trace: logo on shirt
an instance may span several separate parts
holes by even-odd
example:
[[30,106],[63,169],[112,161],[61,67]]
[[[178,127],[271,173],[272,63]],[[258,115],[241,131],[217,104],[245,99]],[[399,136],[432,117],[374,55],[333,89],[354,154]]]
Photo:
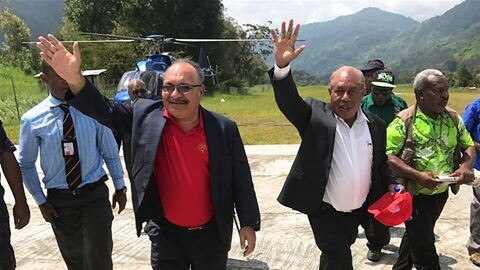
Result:
[[201,143],[198,145],[198,149],[202,154],[206,152],[205,151],[207,150],[207,145],[203,143]]

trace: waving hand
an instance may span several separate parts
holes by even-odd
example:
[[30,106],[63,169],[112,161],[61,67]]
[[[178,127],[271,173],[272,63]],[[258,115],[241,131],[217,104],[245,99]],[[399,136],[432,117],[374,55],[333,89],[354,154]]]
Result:
[[295,42],[298,36],[300,28],[300,24],[296,25],[294,31],[293,28],[294,21],[290,19],[287,31],[286,28],[286,23],[282,21],[281,30],[281,36],[279,37],[276,32],[272,29],[270,30],[272,37],[274,40],[274,51],[275,61],[278,67],[282,68],[286,66],[300,54],[304,49],[306,45],[302,45],[298,48],[295,48]]
[[75,93],[82,88],[85,82],[80,69],[81,61],[79,45],[76,41],[73,46],[73,53],[70,53],[58,39],[50,33],[46,38],[42,36],[39,37],[39,42],[35,45],[41,50],[40,54],[43,60],[45,60],[55,71],[62,78],[68,83],[72,91]]

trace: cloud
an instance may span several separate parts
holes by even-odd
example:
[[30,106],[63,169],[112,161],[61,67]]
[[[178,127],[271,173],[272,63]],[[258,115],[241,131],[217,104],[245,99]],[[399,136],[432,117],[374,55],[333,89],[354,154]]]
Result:
[[462,0],[377,0],[363,1],[365,0],[341,0],[337,1],[327,0],[310,0],[306,1],[300,0],[295,1],[279,0],[223,0],[226,15],[232,17],[242,24],[248,23],[257,24],[267,24],[267,21],[272,21],[274,25],[278,25],[282,21],[292,18],[297,22],[304,24],[305,23],[319,22],[331,20],[339,16],[352,14],[361,10],[367,7],[377,7],[383,10],[412,18],[418,21],[423,21],[432,17],[442,14],[449,9],[462,2]]

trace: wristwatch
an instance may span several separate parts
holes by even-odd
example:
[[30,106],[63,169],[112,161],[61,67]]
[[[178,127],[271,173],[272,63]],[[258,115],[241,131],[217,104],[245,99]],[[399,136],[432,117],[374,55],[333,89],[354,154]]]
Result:
[[127,187],[125,186],[123,187],[122,188],[115,191],[116,194],[118,195],[123,194],[121,195],[126,194],[127,190]]

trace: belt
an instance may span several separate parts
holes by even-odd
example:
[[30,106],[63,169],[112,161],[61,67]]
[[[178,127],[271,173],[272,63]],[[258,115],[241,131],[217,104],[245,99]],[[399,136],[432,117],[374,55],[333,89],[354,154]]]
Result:
[[170,222],[164,218],[160,219],[157,219],[153,221],[162,228],[168,230],[178,231],[189,232],[196,232],[205,230],[211,227],[214,223],[214,218],[211,219],[211,220],[204,224],[197,226],[191,227],[187,227],[179,226]]
[[97,181],[92,183],[86,184],[82,186],[72,190],[70,189],[58,189],[54,188],[50,189],[47,189],[47,192],[48,196],[77,196],[79,195],[88,193],[102,185],[109,178],[105,175],[104,175]]

